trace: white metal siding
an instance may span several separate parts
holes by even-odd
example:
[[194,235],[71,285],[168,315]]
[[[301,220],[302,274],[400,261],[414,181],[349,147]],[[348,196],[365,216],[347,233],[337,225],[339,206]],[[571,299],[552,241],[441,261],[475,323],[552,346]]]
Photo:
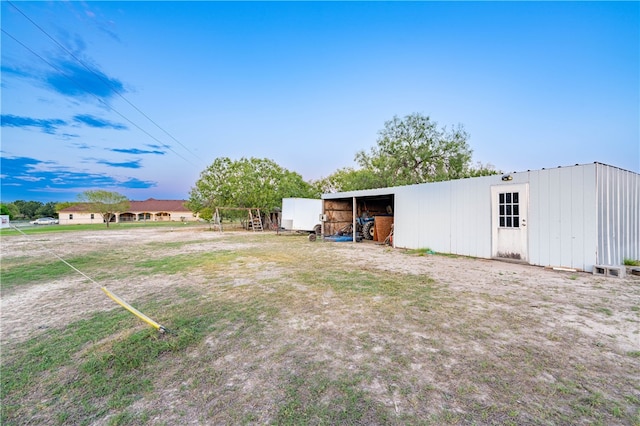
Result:
[[381,191],[387,194],[395,193],[394,243],[399,248],[430,248],[436,251],[485,258],[491,258],[492,237],[491,218],[491,186],[529,183],[528,216],[528,249],[529,263],[535,265],[569,267],[591,272],[594,264],[621,264],[624,258],[640,259],[640,174],[593,162],[589,164],[511,174],[513,181],[501,182],[501,176],[493,176],[339,194],[333,194],[325,198],[374,195]]
[[625,258],[640,259],[640,175],[617,168],[597,163],[597,227],[598,231],[597,254],[597,263],[610,265],[621,264]]
[[397,188],[395,202],[394,240],[397,247],[410,248],[428,248],[440,252],[487,258],[491,256],[491,218],[490,187],[492,181],[500,181],[500,177],[484,177],[482,178],[468,179],[424,184]]
[[450,214],[450,204],[446,197],[448,182],[439,182],[398,188],[395,197],[394,240],[395,247],[412,248],[430,248],[437,251],[449,252],[450,246],[449,230]]
[[543,266],[559,266],[591,271],[596,259],[596,246],[597,242],[595,202],[595,164],[584,165],[528,172],[530,184],[529,227],[529,245],[530,263]]
[[[282,225],[285,229],[305,231],[312,231],[316,225],[321,223],[319,217],[322,212],[322,199],[293,198],[282,198]],[[290,228],[285,227],[285,223],[290,224]]]
[[529,199],[521,202],[528,202],[528,217],[529,263],[542,266],[559,266],[591,271],[596,259],[597,238],[596,211],[596,164],[583,165],[511,174],[513,181],[502,182],[499,176],[495,176],[426,184],[396,188],[395,243],[397,247],[416,248],[430,248],[436,251],[487,258],[491,257],[492,232],[491,225],[491,204],[490,189],[492,185],[510,185],[529,182]]
[[452,209],[454,214],[451,229],[452,253],[470,256],[487,258],[491,256],[491,217],[492,211],[490,191],[492,181],[500,181],[500,176],[496,176],[456,181],[452,181],[451,192]]
[[584,270],[591,271],[596,258],[597,232],[595,224],[596,220],[595,204],[596,200],[594,188],[595,184],[595,168],[590,165],[582,167],[575,167],[571,169],[572,188],[570,193],[572,206],[576,211],[571,220],[572,232],[571,261],[572,267]]

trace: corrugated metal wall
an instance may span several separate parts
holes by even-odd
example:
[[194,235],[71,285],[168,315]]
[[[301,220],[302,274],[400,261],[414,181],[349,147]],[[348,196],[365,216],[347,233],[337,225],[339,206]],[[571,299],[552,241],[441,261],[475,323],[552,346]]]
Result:
[[394,242],[397,247],[410,248],[427,248],[440,252],[488,258],[492,255],[492,221],[491,186],[529,183],[528,218],[528,251],[529,263],[542,266],[569,267],[591,272],[594,264],[621,264],[624,258],[640,259],[640,175],[603,164],[589,164],[517,173],[511,173],[513,181],[503,182],[500,175],[394,188],[389,192],[395,192],[395,215]]
[[597,255],[597,263],[606,265],[621,264],[625,258],[639,260],[640,256],[640,175],[614,167],[596,163],[597,195],[597,228],[598,232]]
[[535,265],[565,267],[591,271],[596,259],[597,236],[596,215],[596,164],[582,165],[526,172],[529,183],[529,251],[530,263]]
[[440,252],[487,258],[491,256],[491,210],[489,189],[492,181],[500,181],[500,177],[493,176],[444,182],[432,183],[396,188],[394,238],[396,247],[411,248],[428,248]]

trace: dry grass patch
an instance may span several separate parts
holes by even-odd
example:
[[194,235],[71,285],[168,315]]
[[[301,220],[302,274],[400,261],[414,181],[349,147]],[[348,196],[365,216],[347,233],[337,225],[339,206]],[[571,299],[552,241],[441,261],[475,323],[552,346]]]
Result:
[[[173,331],[161,337],[99,294],[77,293],[79,282],[59,271],[33,279],[22,276],[25,266],[39,261],[17,237],[3,237],[3,246],[14,248],[3,272],[2,318],[24,328],[21,334],[2,332],[2,424],[14,424],[435,424],[640,424],[639,349],[640,293],[638,280],[602,280],[586,274],[567,275],[527,266],[427,254],[415,255],[370,244],[308,242],[304,236],[243,233],[220,233],[194,229],[178,231],[144,229],[138,236],[124,235],[111,241],[96,234],[100,252],[111,246],[111,255],[93,269],[104,284]],[[97,251],[72,244],[64,247],[68,255],[79,258],[96,256]],[[33,291],[61,309],[27,304]],[[64,234],[37,236],[53,248]],[[86,232],[65,237],[73,241],[91,240]],[[82,318],[68,314],[83,307]],[[47,319],[48,329],[38,328]]]

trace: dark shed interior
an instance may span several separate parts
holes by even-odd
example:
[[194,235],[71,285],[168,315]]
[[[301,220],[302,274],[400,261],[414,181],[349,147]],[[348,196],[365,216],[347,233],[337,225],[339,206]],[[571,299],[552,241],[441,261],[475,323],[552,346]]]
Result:
[[[353,224],[354,217],[353,206],[353,197],[348,198],[332,199],[323,199],[323,211],[325,216],[324,227],[324,235],[334,235],[348,226]],[[377,216],[392,217],[394,209],[394,194],[383,195],[360,197],[356,197],[356,217],[373,217]]]

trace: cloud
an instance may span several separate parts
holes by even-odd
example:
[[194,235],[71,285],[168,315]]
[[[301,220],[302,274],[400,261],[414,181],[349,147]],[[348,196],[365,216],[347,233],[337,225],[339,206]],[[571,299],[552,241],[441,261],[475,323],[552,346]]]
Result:
[[140,163],[142,161],[138,160],[131,161],[125,162],[113,162],[105,160],[97,160],[96,163],[106,165],[111,167],[128,168],[137,169],[142,167]]
[[146,181],[131,177],[117,177],[104,173],[92,173],[61,166],[57,162],[39,160],[27,157],[8,157],[3,154],[0,158],[0,168],[2,172],[2,179],[0,183],[3,202],[7,202],[19,199],[50,201],[53,197],[62,200],[73,200],[77,194],[86,190],[98,188],[120,192],[129,189],[146,189],[155,187],[158,183],[151,181]]
[[163,151],[155,150],[149,151],[151,150],[144,150],[133,148],[129,149],[125,149],[113,148],[109,150],[113,152],[140,155],[148,154],[163,155],[166,153]]
[[24,70],[9,66],[3,65],[0,69],[3,76],[5,78],[9,75],[25,78],[33,78],[33,75],[29,73]]
[[74,146],[78,149],[85,150],[90,150],[94,148],[94,147],[83,142],[78,142],[71,144]]
[[26,175],[19,175],[21,176],[17,176],[17,179],[28,182],[38,182],[44,180],[44,177],[40,176],[34,176],[30,175],[24,176]]
[[85,41],[78,33],[72,34],[68,32],[67,28],[57,27],[57,33],[55,39],[66,49],[74,55],[79,55],[83,54],[86,50],[87,46]]
[[134,178],[130,178],[125,181],[121,182],[120,181],[120,186],[126,187],[128,189],[145,189],[153,187],[155,187],[157,182],[145,181]]
[[60,136],[65,140],[71,140],[71,139],[80,137],[81,136],[77,134],[63,133]]
[[53,135],[59,126],[63,126],[68,123],[61,119],[39,119],[28,117],[22,117],[8,114],[6,115],[1,115],[0,120],[2,127],[32,127],[39,128],[42,132]]
[[57,62],[57,68],[62,72],[52,71],[45,75],[44,78],[49,87],[61,94],[72,97],[81,98],[89,96],[95,96],[101,99],[107,99],[111,98],[117,94],[125,92],[123,83],[117,79],[108,77],[105,73],[95,67],[87,68],[75,62],[61,60]]
[[[69,123],[62,119],[41,119],[29,117],[25,117],[8,114],[4,114],[0,116],[1,127],[13,127],[26,128],[30,127],[39,129],[43,132],[49,134],[55,134],[59,127],[68,125]],[[98,118],[94,116],[86,114],[73,116],[73,122],[79,123],[90,127],[99,128],[120,130],[124,130],[128,129],[125,125]],[[80,137],[77,134],[63,133],[60,135],[65,139]]]
[[91,115],[85,114],[80,115],[73,116],[74,121],[87,125],[91,127],[100,128],[108,128],[118,130],[125,130],[128,128],[124,125],[119,123],[114,123]]
[[[8,77],[15,77],[38,81],[40,83],[60,94],[74,98],[82,98],[94,96],[103,100],[107,100],[118,94],[126,93],[125,87],[122,81],[114,77],[109,76],[84,53],[87,49],[87,44],[79,34],[70,34],[65,28],[60,28],[57,33],[57,42],[66,53],[62,51],[56,54],[33,52],[41,58],[48,66],[42,69],[32,69],[33,65],[29,66],[22,64],[12,63],[15,59],[3,56],[1,70],[3,78],[2,84],[4,85]],[[90,20],[111,37],[118,40],[118,36],[107,28],[114,23],[97,23],[94,18]]]
[[95,25],[97,29],[105,34],[111,38],[119,42],[120,40],[119,36],[114,30],[116,26],[114,21],[106,17],[101,13],[96,11],[95,9],[91,9],[92,5],[91,2],[82,2],[81,4],[84,8],[84,12],[89,21]]

